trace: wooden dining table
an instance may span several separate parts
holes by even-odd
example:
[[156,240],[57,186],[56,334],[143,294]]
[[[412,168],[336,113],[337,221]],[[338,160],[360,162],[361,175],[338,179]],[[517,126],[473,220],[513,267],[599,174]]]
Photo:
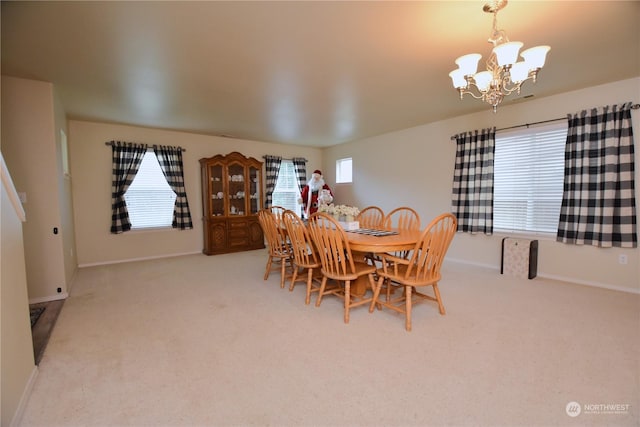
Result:
[[421,234],[422,230],[401,230],[393,229],[387,230],[398,234],[380,235],[373,235],[350,231],[346,231],[346,236],[352,251],[374,253],[381,253],[408,250],[413,249]]
[[[365,254],[377,254],[409,250],[414,248],[421,235],[422,230],[411,230],[391,229],[382,231],[390,231],[396,234],[380,235],[374,235],[353,231],[344,230],[353,256],[364,259]],[[368,282],[367,276],[363,276],[351,284],[351,293],[355,296],[361,297],[366,293]]]
[[[374,254],[410,250],[414,248],[422,233],[422,230],[402,230],[392,229],[392,231],[398,234],[380,235],[373,235],[350,231],[345,232],[352,253],[356,256],[356,253],[368,254],[369,253]],[[354,282],[351,287],[353,296],[362,296],[366,293],[368,282],[367,276],[364,276]]]

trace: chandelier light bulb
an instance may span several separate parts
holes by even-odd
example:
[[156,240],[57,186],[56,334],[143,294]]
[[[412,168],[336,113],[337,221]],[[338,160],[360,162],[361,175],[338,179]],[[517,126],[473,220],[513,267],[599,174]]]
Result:
[[457,89],[464,88],[462,89],[467,88],[468,84],[466,79],[465,78],[463,73],[460,69],[456,69],[449,73],[449,75],[452,79],[454,87]]
[[501,44],[494,47],[493,52],[496,56],[498,64],[501,67],[514,64],[517,60],[519,51],[523,44],[524,43],[515,41]]
[[477,71],[478,63],[481,58],[481,54],[472,53],[474,54],[469,54],[459,57],[455,62],[458,66],[464,76],[470,76],[474,75]]
[[514,83],[520,83],[524,81],[528,78],[528,74],[530,69],[529,65],[526,62],[522,61],[516,63],[512,66],[510,71],[511,81]]
[[551,47],[548,46],[538,46],[531,48],[524,51],[520,54],[525,61],[529,65],[529,70],[533,70],[538,69],[543,67],[545,63],[546,56]]
[[485,71],[475,74],[474,80],[477,87],[481,92],[485,92],[488,90],[493,79],[493,73],[489,71]]

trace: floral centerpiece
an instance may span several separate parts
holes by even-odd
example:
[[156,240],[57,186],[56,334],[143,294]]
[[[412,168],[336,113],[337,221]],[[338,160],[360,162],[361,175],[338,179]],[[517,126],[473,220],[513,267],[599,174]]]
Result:
[[321,212],[325,212],[329,214],[339,218],[340,220],[344,220],[348,222],[354,221],[357,216],[360,212],[358,208],[353,206],[343,205],[338,205],[331,204],[327,205],[322,205],[317,209]]

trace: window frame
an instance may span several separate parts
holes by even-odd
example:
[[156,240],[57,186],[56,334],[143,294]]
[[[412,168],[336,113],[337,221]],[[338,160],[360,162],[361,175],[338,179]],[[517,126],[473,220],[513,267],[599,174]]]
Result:
[[[562,123],[547,123],[524,129],[500,131],[496,132],[494,167],[493,224],[494,234],[530,236],[556,238],[559,216],[562,200],[564,181],[564,156],[568,127],[566,121]],[[509,220],[501,220],[500,216],[504,209],[498,208],[496,203],[502,203],[502,184],[499,180],[510,183],[514,185],[527,183],[533,187],[531,192],[536,194],[520,199],[528,201],[525,213],[529,219],[523,221],[531,223],[531,228],[523,227],[505,227],[504,223]],[[504,152],[503,144],[527,144],[525,148],[534,147],[524,152],[519,152],[521,160],[535,158],[536,154],[540,159],[545,159],[544,163],[532,163],[533,175],[523,175],[513,171],[505,178],[500,164],[506,160],[501,156]],[[545,218],[531,217],[539,207],[538,201],[544,204],[540,197],[552,195],[558,199],[553,198],[554,209],[546,218],[547,225],[556,216],[553,212],[557,212],[554,231],[542,228]],[[549,169],[539,169],[540,164],[549,165]],[[533,182],[534,178],[542,178],[542,180]],[[516,209],[513,205],[505,209]]]
[[336,159],[336,184],[348,184],[353,183],[353,157],[344,157],[346,158]]
[[[173,215],[175,207],[175,201],[177,196],[168,183],[161,169],[156,155],[153,149],[149,147],[142,160],[136,176],[127,190],[124,195],[127,205],[127,209],[132,232],[138,232],[173,229]],[[159,180],[158,170],[161,175],[166,187],[163,191],[170,190],[173,194],[169,209],[169,201],[166,206],[160,207],[170,212],[169,219],[165,218],[165,222],[161,224],[155,223],[147,225],[136,224],[139,214],[136,209],[134,203],[130,203],[127,193],[133,188],[134,191],[137,190],[136,180],[141,179],[147,180],[149,178],[140,173],[147,173],[145,161],[148,157],[155,160],[155,166],[157,166],[157,170],[154,169],[155,178]],[[158,211],[158,205],[155,204],[148,209],[155,212]],[[145,165],[145,169],[143,171],[143,165]]]
[[[282,159],[280,165],[278,176],[272,195],[272,205],[277,206],[282,206],[295,212],[300,215],[304,206],[298,202],[301,196],[300,188],[298,183],[295,166],[292,160]],[[276,195],[282,193],[289,193],[293,194],[295,207],[293,207],[286,203],[276,203],[277,198]],[[284,189],[279,188],[284,181],[285,175],[283,175],[283,170],[285,167],[291,174],[285,177],[290,181],[292,181],[293,185]]]

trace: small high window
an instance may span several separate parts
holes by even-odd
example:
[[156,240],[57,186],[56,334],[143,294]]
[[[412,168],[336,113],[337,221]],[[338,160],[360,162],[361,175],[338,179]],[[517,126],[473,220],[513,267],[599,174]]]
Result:
[[352,183],[352,158],[344,158],[336,160],[336,183]]

